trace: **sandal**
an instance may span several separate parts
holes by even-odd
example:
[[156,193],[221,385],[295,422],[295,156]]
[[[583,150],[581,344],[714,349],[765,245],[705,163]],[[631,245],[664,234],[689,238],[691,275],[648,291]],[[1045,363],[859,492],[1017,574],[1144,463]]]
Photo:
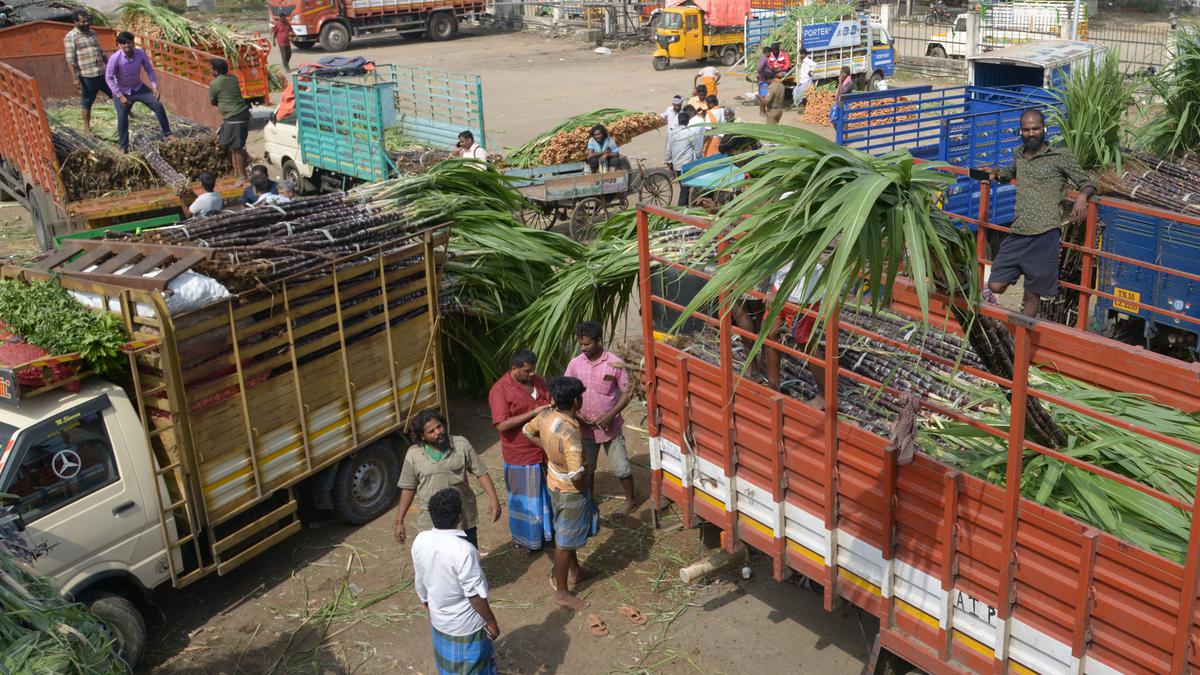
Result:
[[528,557],[532,555],[533,551],[530,549],[519,544],[515,542],[511,542],[511,547],[514,553],[522,557]]
[[595,637],[606,637],[609,633],[606,623],[596,614],[592,613],[587,616],[588,628]]
[[617,610],[619,614],[628,618],[634,625],[641,626],[645,625],[648,621],[647,617],[634,607],[627,605],[621,605]]

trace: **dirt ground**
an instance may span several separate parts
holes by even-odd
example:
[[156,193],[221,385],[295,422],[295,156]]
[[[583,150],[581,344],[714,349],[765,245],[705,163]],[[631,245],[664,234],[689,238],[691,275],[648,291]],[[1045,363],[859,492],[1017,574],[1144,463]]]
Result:
[[[875,621],[849,605],[825,614],[819,590],[771,580],[769,560],[754,557],[748,581],[736,569],[705,586],[680,583],[678,569],[704,555],[697,530],[681,530],[676,511],[665,514],[659,532],[652,528],[646,503],[632,519],[602,518],[602,532],[580,553],[584,564],[603,573],[580,590],[590,608],[579,614],[557,607],[550,598],[548,552],[525,559],[510,552],[506,515],[497,523],[480,523],[479,538],[494,607],[503,633],[496,645],[502,673],[720,673],[749,672],[851,673],[860,671],[877,628]],[[157,673],[361,673],[432,672],[433,664],[428,621],[412,589],[412,569],[408,549],[393,540],[391,513],[359,529],[317,517],[299,534],[223,578],[208,578],[184,590],[159,593],[164,619],[152,625],[145,670]],[[465,435],[480,450],[499,489],[504,489],[498,441],[483,399],[458,399],[451,403],[452,432]],[[637,404],[626,417],[626,429],[639,492],[648,494],[648,459],[644,435],[637,430],[644,410]],[[619,484],[606,473],[603,461],[597,483],[603,517],[621,505]],[[584,618],[591,611],[607,621],[610,636],[598,639],[588,631]],[[635,605],[650,621],[638,628],[615,611],[620,604]]]

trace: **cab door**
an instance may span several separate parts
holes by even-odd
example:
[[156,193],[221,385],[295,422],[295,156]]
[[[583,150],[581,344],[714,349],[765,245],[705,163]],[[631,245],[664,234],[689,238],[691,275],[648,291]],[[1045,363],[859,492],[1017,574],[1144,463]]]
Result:
[[117,416],[107,396],[100,396],[50,419],[46,419],[18,433],[13,451],[0,474],[0,492],[15,496],[15,510],[25,519],[26,535],[38,555],[34,565],[38,573],[53,577],[61,586],[86,570],[128,569],[139,539],[149,522],[149,510],[156,507],[145,504],[118,427]]
[[681,42],[684,49],[682,58],[690,60],[700,59],[705,56],[701,16],[698,11],[691,11],[685,14],[683,30]]

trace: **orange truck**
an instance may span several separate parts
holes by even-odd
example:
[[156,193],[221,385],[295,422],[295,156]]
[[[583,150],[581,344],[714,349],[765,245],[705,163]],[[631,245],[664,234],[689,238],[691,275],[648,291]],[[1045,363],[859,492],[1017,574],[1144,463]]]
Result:
[[[838,415],[837,381],[843,377],[899,397],[896,388],[844,367],[839,361],[840,330],[914,355],[927,365],[956,366],[896,337],[880,334],[845,319],[835,307],[825,328],[825,345],[811,355],[825,367],[824,411],[740,376],[733,359],[732,336],[751,341],[757,336],[734,326],[729,314],[703,309],[690,317],[720,332],[721,354],[714,364],[663,333],[688,300],[669,289],[705,283],[712,273],[656,255],[649,245],[650,216],[707,229],[710,221],[643,205],[638,214],[640,293],[653,500],[668,499],[681,512],[685,527],[705,521],[721,529],[723,546],[730,553],[743,544],[770,558],[776,580],[798,572],[822,585],[826,610],[847,602],[878,617],[880,629],[868,672],[907,672],[914,667],[927,673],[1182,674],[1200,669],[1200,494],[1182,500],[1088,462],[1084,457],[1043,447],[1024,438],[1026,402],[1030,396],[1198,455],[1197,444],[1146,428],[1149,423],[1124,422],[1088,406],[1068,403],[1030,381],[1030,367],[1049,369],[1105,389],[1137,394],[1187,414],[1200,410],[1200,365],[1163,356],[1071,327],[1029,319],[985,303],[978,312],[1004,323],[1015,343],[1012,377],[1000,377],[964,365],[961,372],[993,382],[1011,395],[1013,418],[1002,428],[992,427],[933,397],[920,400],[920,408],[1004,440],[1006,469],[1003,485],[985,481],[918,452],[906,465],[891,440]],[[1186,557],[1177,563],[1021,495],[1026,457],[1047,456],[1156,498],[1191,521]],[[897,280],[890,310],[917,320],[921,315],[913,284],[903,277]],[[959,331],[945,296],[931,298],[929,324]],[[1100,248],[1077,246],[1091,267],[1112,257]],[[805,355],[770,338],[765,345],[802,360]],[[666,273],[690,278],[666,287],[655,280]],[[1103,296],[1093,287],[1080,286],[1081,295]],[[1089,210],[1089,229],[1095,226],[1097,202]],[[971,222],[990,228],[983,215]],[[986,215],[987,182],[981,187]]]
[[312,49],[318,42],[325,51],[334,52],[346,50],[354,37],[377,33],[390,32],[406,35],[426,35],[433,40],[449,40],[457,35],[460,21],[487,12],[487,3],[481,0],[268,0],[271,22],[276,15],[286,18],[291,25],[293,33],[292,41],[298,49]]
[[[52,246],[56,238],[73,232],[162,216],[178,216],[181,210],[179,200],[167,187],[99,198],[70,201],[63,185],[44,104],[46,100],[78,98],[73,78],[65,63],[63,37],[73,26],[60,22],[36,21],[0,30],[0,139],[0,191],[25,206],[31,215],[38,244],[44,249]],[[160,40],[138,38],[156,67],[163,102],[167,110],[214,128],[221,124],[218,109],[209,103],[207,88],[212,76],[208,64],[213,55]],[[235,70],[247,98],[269,103],[265,49],[251,49]],[[114,29],[96,27],[102,48],[109,54],[116,48]],[[231,199],[241,193],[230,178],[218,182],[218,190]],[[103,96],[95,105],[110,105]]]

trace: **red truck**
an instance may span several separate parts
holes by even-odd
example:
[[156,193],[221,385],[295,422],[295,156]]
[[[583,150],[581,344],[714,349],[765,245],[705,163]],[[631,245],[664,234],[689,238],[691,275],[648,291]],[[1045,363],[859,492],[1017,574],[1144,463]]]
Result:
[[[974,428],[1007,441],[1005,484],[991,483],[919,453],[904,465],[889,438],[739,376],[732,353],[732,336],[756,337],[733,326],[729,314],[702,310],[691,317],[720,331],[721,354],[716,364],[663,334],[673,320],[659,317],[689,302],[654,281],[660,273],[684,275],[671,288],[703,283],[711,274],[656,255],[649,242],[650,216],[707,229],[707,220],[643,205],[638,213],[640,281],[653,501],[668,499],[680,509],[686,527],[703,520],[720,528],[726,551],[743,544],[770,557],[776,580],[795,571],[823,585],[826,610],[846,601],[878,617],[880,628],[870,673],[904,666],[896,657],[928,673],[1053,673],[1058,675],[1197,672],[1200,667],[1198,595],[1200,588],[1200,495],[1180,500],[1142,484],[1126,485],[1178,509],[1191,521],[1185,559],[1177,563],[1022,496],[1023,456],[1050,456],[1095,475],[1124,478],[1090,463],[1024,439],[1026,398],[1070,406],[1030,380],[1030,366],[1048,369],[1109,390],[1134,393],[1185,413],[1200,411],[1200,367],[1056,323],[1030,320],[985,304],[978,311],[1005,324],[1016,346],[1012,378],[1001,378],[966,367],[963,372],[989,379],[1011,393],[1013,416],[1005,429],[976,422]],[[839,364],[839,329],[918,356],[924,364],[954,364],[843,319],[835,307],[814,358],[825,362],[825,410],[838,410],[835,382],[844,377],[897,394],[896,390]],[[1196,444],[1123,422],[1085,405],[1075,411],[1198,455]],[[921,315],[913,283],[897,279],[891,310],[915,319]],[[1088,233],[1096,234],[1098,206],[1112,205],[1148,216],[1164,215],[1155,209],[1101,197],[1091,202]],[[959,332],[944,296],[932,298],[929,323]],[[1083,253],[1087,270],[1116,257],[1094,246],[1065,245]],[[968,425],[970,418],[932,397],[921,408]],[[996,227],[985,222],[989,186],[983,183],[979,231]],[[1105,295],[1091,285],[1070,285],[1084,297]],[[766,345],[800,359],[801,353],[768,338]]]
[[269,0],[270,19],[277,15],[287,18],[294,32],[293,43],[300,49],[310,49],[319,41],[324,51],[335,52],[347,49],[353,37],[376,33],[393,32],[405,35],[426,34],[431,40],[449,40],[457,35],[460,21],[486,12],[487,2],[475,0]]

